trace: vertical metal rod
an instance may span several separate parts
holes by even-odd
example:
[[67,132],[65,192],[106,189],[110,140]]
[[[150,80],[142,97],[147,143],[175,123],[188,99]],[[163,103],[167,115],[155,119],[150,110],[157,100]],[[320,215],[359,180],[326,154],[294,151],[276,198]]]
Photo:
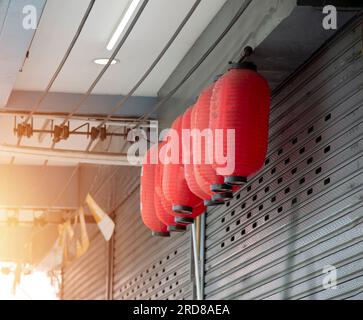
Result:
[[197,255],[198,257],[200,262],[200,226],[201,220],[200,216],[199,216],[195,218],[196,232],[197,248]]
[[201,298],[200,283],[199,264],[199,260],[197,250],[198,252],[197,243],[197,238],[196,240],[197,234],[196,225],[194,222],[192,225],[192,237],[193,249],[194,263],[195,279],[197,295],[197,300],[202,300]]
[[200,281],[201,299],[204,300],[204,281],[205,261],[205,234],[206,216],[207,212],[206,212],[200,216],[200,275]]
[[[112,236],[110,240],[107,244],[107,251],[108,249],[107,256],[107,261],[106,280],[106,299],[109,300],[113,300],[113,287],[114,259],[114,236]],[[115,217],[115,213],[111,214],[111,217]]]

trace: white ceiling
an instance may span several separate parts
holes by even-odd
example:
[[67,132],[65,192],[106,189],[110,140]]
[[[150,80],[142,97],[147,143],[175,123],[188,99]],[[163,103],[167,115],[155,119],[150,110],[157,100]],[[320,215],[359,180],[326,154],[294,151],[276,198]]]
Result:
[[22,0],[10,1],[0,0],[0,71],[0,107],[5,106],[7,102],[17,78],[20,69],[21,69],[28,49],[35,32],[33,29],[26,29],[23,27],[22,20],[24,19],[23,8],[28,5],[33,6],[37,12],[41,12],[44,6],[45,0]]
[[[125,44],[118,54],[119,64],[111,66],[95,89],[93,93],[104,94],[124,94],[128,92],[151,64],[165,45],[196,0],[150,0],[143,13]],[[40,91],[45,88],[63,56],[77,28],[88,5],[89,0],[61,0],[48,0],[37,31],[30,50],[30,56],[16,82],[15,89],[20,90],[36,90]],[[55,92],[65,92],[80,93],[85,92],[103,67],[93,64],[93,58],[108,57],[111,53],[106,50],[106,46],[122,15],[129,0],[111,0],[103,1],[97,0],[83,31],[68,60],[52,89]],[[196,11],[175,42],[162,60],[135,95],[156,96],[157,92],[215,15],[220,9],[226,0],[203,0]]]

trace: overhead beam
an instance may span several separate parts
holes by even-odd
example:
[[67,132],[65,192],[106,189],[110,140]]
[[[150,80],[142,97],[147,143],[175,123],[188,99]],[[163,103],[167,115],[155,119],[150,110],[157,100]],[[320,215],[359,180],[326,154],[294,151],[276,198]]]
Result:
[[[117,115],[113,115],[110,119],[105,125],[121,125],[123,126],[130,123],[134,123],[139,117],[132,117]],[[106,116],[105,114],[87,113],[83,113],[81,114],[77,113],[71,118],[75,120],[92,121],[100,121]],[[69,114],[65,112],[44,112],[38,111],[33,113],[33,116],[37,118],[54,119],[62,119]],[[27,116],[31,113],[30,110],[20,109],[14,109],[5,107],[0,109],[0,115],[9,116]]]
[[[73,111],[74,105],[78,103],[82,97],[82,94],[72,93],[50,92],[47,96],[38,110],[41,113],[57,113],[61,112],[66,114]],[[104,116],[108,114],[122,98],[124,96],[118,95],[92,94],[84,103],[78,112],[78,116],[90,114],[95,114]],[[121,116],[131,117],[140,116],[150,111],[157,101],[156,97],[133,96],[126,101],[124,106],[115,113],[115,116]],[[24,111],[31,110],[39,98],[42,92],[34,91],[26,91],[14,90],[12,93],[6,106],[7,110],[11,110],[15,111],[20,110]]]
[[[127,157],[127,154],[123,154],[103,152],[85,152],[72,150],[29,147],[20,147],[9,145],[0,145],[0,155],[13,157],[12,156],[23,158],[46,160],[52,161],[53,160],[59,162],[65,162],[84,163],[102,165],[125,166],[133,166],[140,162],[140,157],[134,156]],[[128,160],[132,160],[132,163]]]

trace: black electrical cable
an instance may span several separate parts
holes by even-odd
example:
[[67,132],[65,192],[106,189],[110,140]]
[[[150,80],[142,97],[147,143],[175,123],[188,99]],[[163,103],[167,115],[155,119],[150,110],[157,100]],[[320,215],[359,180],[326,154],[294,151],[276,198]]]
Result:
[[[93,7],[95,3],[95,0],[91,0],[84,14],[82,19],[72,40],[68,47],[66,52],[56,70],[48,84],[46,88],[41,95],[31,110],[27,117],[23,122],[23,124],[27,124],[31,118],[38,109],[48,94],[50,90],[58,76],[66,62],[78,39],[83,29]],[[22,136],[20,136],[17,142],[17,146],[20,146],[22,140]],[[11,163],[13,163],[16,158],[12,156]]]
[[[150,0],[144,0],[130,24],[125,33],[113,52],[108,61],[96,78],[92,83],[88,89],[83,95],[79,102],[74,106],[72,111],[65,116],[63,121],[59,126],[64,126],[80,108],[83,104],[88,98],[96,86],[115,58],[126,41],[141,15],[149,1]],[[53,150],[56,144],[57,143],[53,141],[52,145],[51,145],[50,149]],[[44,165],[47,165],[48,161],[49,160],[45,160]]]
[[[67,50],[60,63],[48,84],[46,88],[43,92],[23,123],[26,124],[31,118],[34,114],[39,108],[42,102],[43,102],[50,90],[58,76],[66,62],[78,39],[83,29],[93,7],[95,3],[95,0],[91,0],[83,17],[71,42]],[[18,145],[20,144],[21,136],[18,141]]]
[[[127,95],[122,98],[115,106],[112,110],[103,120],[99,125],[99,128],[106,123],[116,111],[122,107],[125,103],[140,86],[145,80],[162,58],[180,33],[195,11],[201,2],[201,0],[197,0],[193,5],[183,20],[174,33],[158,56],[148,69]],[[117,172],[116,168],[101,184],[97,189],[96,193],[100,191],[107,182],[114,177]],[[97,172],[90,189],[92,189],[97,179],[99,172]],[[93,140],[91,140],[87,147],[86,151],[88,152],[93,144]]]
[[128,38],[130,34],[140,17],[145,8],[149,1],[150,0],[144,0],[142,4],[136,14],[126,31],[121,40],[113,52],[108,61],[86,92],[78,103],[74,107],[72,111],[65,117],[63,122],[62,122],[61,126],[65,124],[79,109],[87,99],[90,95],[98,83],[113,61]]
[[[153,109],[149,114],[138,119],[139,123],[137,124],[135,128],[139,127],[145,119],[149,117],[153,113],[163,104],[175,94],[178,90],[190,77],[198,68],[210,54],[234,25],[245,11],[252,1],[253,0],[249,0],[243,4],[226,28],[211,46],[203,55],[201,58],[192,68],[177,86],[166,95],[160,102],[155,105]],[[105,178],[104,183],[97,189],[100,189],[108,182],[109,178]],[[114,176],[115,172],[113,172],[108,176],[110,177]],[[108,64],[109,65],[113,59],[111,58]],[[76,167],[75,171],[78,169]],[[54,146],[51,147],[54,148]],[[92,187],[93,183],[91,186]]]
[[153,109],[147,114],[137,119],[138,124],[134,127],[137,128],[141,125],[143,121],[148,118],[176,93],[179,89],[192,75],[199,67],[217,46],[238,20],[248,7],[253,0],[250,0],[243,3],[243,4],[232,19],[228,25],[220,35],[198,61],[184,77],[177,86],[173,89],[155,105]]
[[[234,25],[245,11],[249,5],[253,1],[250,0],[243,4],[226,28],[211,46],[203,55],[201,58],[192,68],[177,86],[172,90],[159,102],[155,105],[152,111],[148,114],[138,119],[139,123],[137,124],[135,128],[139,127],[145,119],[149,117],[163,104],[175,94],[178,90],[190,77],[198,68],[210,54]],[[117,52],[113,57],[111,57],[109,62],[105,67],[110,65],[112,60],[116,56]],[[106,184],[109,179],[106,178],[103,184],[98,189],[102,188],[104,184]],[[114,176],[114,172],[110,173],[110,177]],[[139,19],[136,16],[133,22],[137,23],[135,20]],[[64,122],[68,121],[70,113]],[[142,4],[146,6],[146,2],[149,0],[144,0],[146,1]],[[140,10],[144,10],[140,8],[139,13],[141,14]],[[75,171],[79,168],[76,167],[74,171]],[[52,147],[53,149],[55,144],[54,143]],[[74,173],[70,176],[73,177]],[[104,72],[103,72],[100,78],[101,78]],[[100,80],[98,78],[97,82]]]
[[[201,0],[197,0],[193,5],[185,17],[172,36],[165,46],[151,65],[131,90],[115,105],[111,111],[102,121],[99,125],[99,128],[103,126],[110,119],[114,113],[118,111],[141,85],[153,70],[160,61],[170,47],[176,39],[197,8],[201,2]],[[93,141],[91,140],[87,147],[86,151],[89,151],[92,145]]]
[[[195,71],[204,61],[220,42],[230,30],[238,20],[248,7],[253,0],[249,0],[242,5],[230,22],[221,34],[203,55],[198,61],[191,69],[177,86],[172,90],[161,100],[156,104],[151,112],[145,116],[139,118],[137,125],[133,128],[138,128],[146,118],[149,118],[151,114],[155,112],[160,106],[173,96],[177,91],[190,77]],[[114,176],[117,169],[115,169],[108,177],[104,179],[104,181],[98,188],[99,191],[108,181],[110,179]]]

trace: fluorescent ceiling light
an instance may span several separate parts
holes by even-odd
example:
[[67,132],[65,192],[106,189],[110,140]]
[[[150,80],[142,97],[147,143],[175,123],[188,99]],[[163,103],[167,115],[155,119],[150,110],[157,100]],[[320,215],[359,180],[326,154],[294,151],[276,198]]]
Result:
[[[106,65],[108,63],[109,59],[107,58],[100,58],[93,60],[94,63],[100,65]],[[111,65],[113,65],[119,62],[119,60],[115,59],[113,59],[111,63]]]
[[128,8],[111,38],[107,46],[107,50],[111,51],[114,47],[128,23],[139,4],[141,0],[132,0],[132,1]]

